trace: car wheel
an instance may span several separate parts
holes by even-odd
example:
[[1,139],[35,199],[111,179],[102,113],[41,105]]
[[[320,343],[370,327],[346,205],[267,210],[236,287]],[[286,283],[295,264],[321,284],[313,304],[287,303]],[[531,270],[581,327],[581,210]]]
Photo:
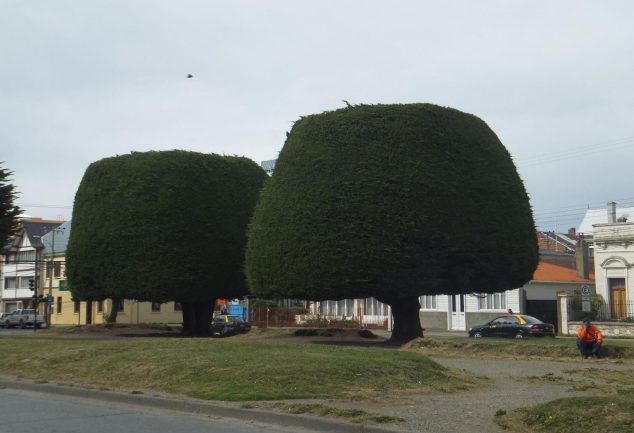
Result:
[[476,338],[482,338],[483,336],[481,332],[479,331],[477,331],[473,333],[473,337]]
[[521,333],[517,333],[515,336],[516,339],[521,339],[526,338],[526,336],[520,332]]

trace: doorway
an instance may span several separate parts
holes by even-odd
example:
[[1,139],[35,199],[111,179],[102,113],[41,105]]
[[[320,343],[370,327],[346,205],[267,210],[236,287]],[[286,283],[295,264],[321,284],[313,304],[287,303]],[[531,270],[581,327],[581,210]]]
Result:
[[553,324],[555,328],[555,333],[558,333],[559,321],[557,311],[557,301],[553,300],[526,300],[526,314],[535,317],[544,322]]
[[622,319],[627,317],[626,298],[625,278],[609,278],[610,302],[611,319]]
[[92,310],[93,310],[92,305],[92,301],[87,301],[86,304],[86,324],[88,325],[92,324],[92,315],[93,317]]
[[450,296],[451,306],[451,330],[466,330],[465,309],[465,295],[464,294],[460,295],[454,295]]

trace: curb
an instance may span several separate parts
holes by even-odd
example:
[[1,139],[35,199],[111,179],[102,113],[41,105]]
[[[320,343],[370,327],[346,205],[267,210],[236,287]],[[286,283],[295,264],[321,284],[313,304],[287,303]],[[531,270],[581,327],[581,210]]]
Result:
[[18,390],[105,401],[115,403],[133,405],[201,415],[252,421],[286,427],[296,427],[320,432],[324,431],[342,433],[393,433],[395,431],[372,426],[357,424],[352,424],[334,420],[285,414],[252,409],[245,409],[214,404],[203,400],[181,399],[174,397],[164,397],[148,396],[140,394],[127,394],[119,392],[70,387],[56,384],[34,382],[23,379],[13,379],[5,377],[0,377],[0,390],[5,388]]

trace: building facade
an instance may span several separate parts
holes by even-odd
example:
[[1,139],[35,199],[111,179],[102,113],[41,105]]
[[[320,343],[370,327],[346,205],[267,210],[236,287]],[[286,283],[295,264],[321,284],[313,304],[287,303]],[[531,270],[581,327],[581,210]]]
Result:
[[596,287],[597,294],[602,296],[605,302],[609,307],[609,318],[622,320],[634,316],[634,272],[632,268],[634,264],[634,223],[624,220],[620,222],[611,217],[607,224],[594,224],[594,242]]
[[3,263],[0,269],[0,312],[10,312],[22,308],[29,308],[34,307],[33,296],[42,294],[42,288],[40,284],[44,270],[42,255],[44,246],[42,239],[45,234],[62,224],[64,221],[46,220],[39,218],[24,217],[19,220],[18,229],[16,233],[2,250],[2,259]]

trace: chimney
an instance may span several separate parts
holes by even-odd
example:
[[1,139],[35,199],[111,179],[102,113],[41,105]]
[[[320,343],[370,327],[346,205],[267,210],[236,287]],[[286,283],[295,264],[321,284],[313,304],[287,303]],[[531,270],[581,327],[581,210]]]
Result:
[[576,237],[576,229],[573,227],[568,229],[568,236],[573,239]]
[[584,279],[589,279],[588,242],[581,238],[577,240],[575,256],[577,276]]
[[607,205],[607,214],[608,220],[606,221],[610,224],[612,224],[616,223],[616,203],[614,202],[608,202]]

